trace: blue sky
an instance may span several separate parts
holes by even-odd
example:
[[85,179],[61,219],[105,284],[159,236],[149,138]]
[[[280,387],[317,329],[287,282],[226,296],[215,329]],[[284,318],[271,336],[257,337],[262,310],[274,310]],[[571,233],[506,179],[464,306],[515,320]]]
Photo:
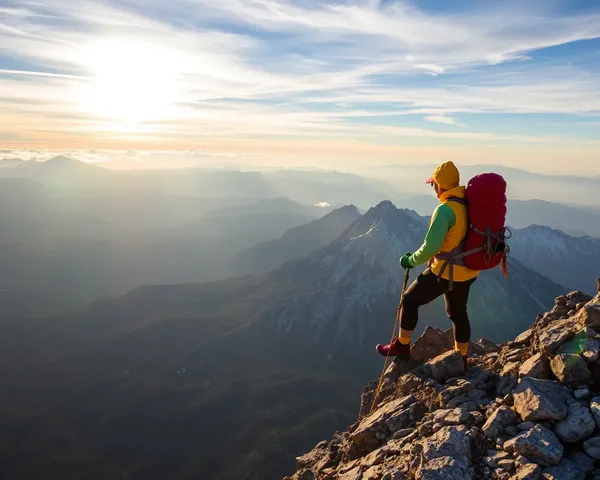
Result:
[[402,1],[354,0],[350,1],[198,0],[50,1],[4,0],[0,5],[0,141],[5,151],[89,150],[199,150],[249,163],[366,168],[371,164],[434,162],[445,158],[467,163],[502,163],[536,170],[600,174],[600,3],[596,1]]

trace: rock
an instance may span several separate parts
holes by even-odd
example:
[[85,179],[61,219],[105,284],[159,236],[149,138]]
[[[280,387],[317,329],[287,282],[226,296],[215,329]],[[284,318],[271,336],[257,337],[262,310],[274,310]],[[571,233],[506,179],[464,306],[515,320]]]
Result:
[[588,480],[600,480],[600,467],[592,472],[588,478]]
[[517,336],[514,341],[515,343],[523,345],[528,345],[531,341],[533,337],[533,330],[529,329]]
[[555,376],[565,385],[576,385],[587,382],[590,372],[584,360],[579,355],[573,354],[559,354],[554,357],[551,362],[551,369]]
[[[362,421],[350,436],[353,446],[353,454],[358,456],[366,454],[370,452],[379,446],[383,440],[397,431],[414,425],[420,406],[419,404],[415,404],[416,400],[411,394],[384,405]],[[410,408],[417,405],[417,408]]]
[[340,476],[339,475],[339,480],[362,480],[363,475],[362,474],[362,470],[360,466],[358,466]]
[[585,474],[591,472],[594,468],[594,459],[590,458],[589,456],[582,452],[571,452],[566,455],[566,458],[572,462],[580,470]]
[[555,305],[558,306],[564,306],[568,303],[569,299],[567,295],[562,295],[560,296],[555,298]]
[[498,467],[510,472],[511,471],[515,470],[515,463],[513,460],[509,459],[504,459],[499,461],[498,462]]
[[532,422],[524,422],[518,425],[518,429],[522,431],[526,431],[531,429],[536,425]]
[[408,395],[414,390],[420,388],[423,384],[423,379],[411,373],[407,373],[399,378],[397,382],[397,390],[400,395]]
[[420,363],[426,362],[438,356],[454,347],[453,343],[449,339],[445,332],[439,329],[427,326],[421,336],[416,339],[411,348],[411,358]]
[[534,462],[532,462],[528,459],[527,458],[517,454],[516,463],[517,468],[519,468],[525,465],[531,464]]
[[430,376],[439,382],[442,382],[452,377],[463,375],[465,371],[463,359],[459,351],[452,350],[438,356],[426,363],[425,366]]
[[594,437],[584,442],[584,449],[587,455],[588,455],[596,460],[600,460],[600,437]]
[[[449,403],[450,401],[455,400],[456,397],[460,397],[474,389],[476,384],[472,381],[463,379],[458,379],[455,383],[448,386],[440,393],[439,398],[440,403],[443,405],[447,403],[451,406]],[[468,396],[465,398],[469,398]]]
[[589,395],[590,393],[588,388],[586,387],[587,388],[578,389],[574,391],[574,395],[577,400],[580,400],[589,397]]
[[538,339],[539,339],[540,348],[547,354],[551,354],[559,347],[571,339],[574,335],[574,329],[577,328],[577,319],[568,319],[553,322],[540,332]]
[[513,361],[504,365],[500,373],[502,375],[506,375],[510,373],[515,374],[519,371],[519,367],[521,366],[521,362],[519,361]]
[[537,425],[532,429],[508,441],[504,445],[504,449],[524,456],[538,464],[545,467],[556,465],[560,463],[563,453],[563,446],[555,435],[549,430]]
[[585,475],[582,471],[577,468],[575,464],[570,461],[564,458],[558,466],[548,468],[543,471],[543,478],[547,480],[585,480]]
[[495,438],[501,435],[506,427],[516,422],[517,416],[515,412],[511,409],[509,407],[503,406],[494,411],[482,428],[483,431],[488,438]]
[[596,397],[591,400],[590,405],[591,411],[595,419],[598,428],[600,428],[600,397]]
[[519,371],[520,376],[529,376],[534,378],[545,379],[549,378],[550,374],[550,363],[546,355],[541,353],[538,353],[526,361],[520,366]]
[[317,480],[317,478],[315,474],[310,470],[304,470],[300,475],[300,480]]
[[524,421],[559,420],[565,418],[568,412],[566,401],[569,396],[567,389],[556,381],[535,379],[530,377],[525,377],[519,384],[514,392],[514,403],[515,409]]
[[331,465],[329,444],[326,440],[318,444],[312,451],[302,456],[296,458],[296,462],[298,470],[305,469],[313,469],[318,472]]
[[587,364],[591,364],[597,361],[600,357],[600,341],[593,339],[588,339],[584,347],[582,354],[583,359]]
[[409,435],[414,432],[414,429],[412,428],[408,428],[406,429],[402,429],[397,431],[393,434],[393,438],[396,439],[400,439],[405,437]]
[[568,414],[566,418],[556,423],[554,430],[559,439],[568,443],[574,443],[586,439],[594,432],[596,425],[593,416],[588,408],[577,402],[572,402],[568,408]]
[[453,409],[446,409],[438,410],[433,414],[431,418],[433,422],[443,425],[465,425],[473,423],[473,419],[470,413],[466,410],[459,408]]
[[471,480],[472,476],[467,464],[449,456],[445,456],[443,457],[439,457],[429,461],[420,468],[417,472],[415,479],[420,480]]
[[448,426],[441,429],[423,443],[423,450],[422,455],[425,460],[430,461],[436,458],[448,456],[454,458],[470,458],[470,441],[467,435],[468,429],[462,425],[460,426]]
[[541,468],[537,465],[533,463],[529,463],[529,464],[521,466],[517,471],[516,476],[515,474],[510,480],[537,480],[541,478],[542,472]]
[[519,434],[520,432],[520,431],[517,427],[511,426],[507,427],[506,427],[504,431],[506,435],[513,437]]
[[581,355],[588,364],[594,363],[600,357],[600,341],[593,338],[595,331],[589,327],[585,327],[576,334],[572,341],[564,344],[558,349],[557,353],[561,354],[564,353]]
[[600,302],[595,304],[589,304],[585,306],[578,312],[576,317],[581,324],[597,330],[600,329]]
[[408,478],[402,471],[398,470],[391,470],[393,471],[386,472],[381,478],[381,480],[405,480]]

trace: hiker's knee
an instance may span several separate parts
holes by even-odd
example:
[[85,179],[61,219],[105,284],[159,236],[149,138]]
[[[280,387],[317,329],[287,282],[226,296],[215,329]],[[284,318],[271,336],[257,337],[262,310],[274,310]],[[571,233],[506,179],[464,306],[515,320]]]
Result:
[[453,323],[461,323],[468,322],[467,305],[462,303],[458,304],[448,303],[446,305],[446,313],[447,315]]
[[414,310],[418,309],[421,305],[421,303],[419,300],[418,296],[413,293],[412,294],[410,291],[405,294],[403,301],[403,307],[406,309]]

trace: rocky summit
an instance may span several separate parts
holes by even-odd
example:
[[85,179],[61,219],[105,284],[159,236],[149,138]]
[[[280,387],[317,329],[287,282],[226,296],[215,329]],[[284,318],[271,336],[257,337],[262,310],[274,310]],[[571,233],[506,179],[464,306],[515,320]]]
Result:
[[330,441],[323,441],[309,453],[297,458],[297,472],[284,480],[422,480],[511,479],[600,480],[600,295],[600,278],[597,295],[593,298],[578,291],[556,298],[552,311],[538,316],[530,328],[508,343],[499,346],[483,339],[471,344],[469,366],[466,372],[459,353],[452,352],[452,332],[429,328],[413,343],[413,359],[409,362],[394,361],[384,373],[381,391],[374,402],[378,381],[373,381],[364,388],[358,421],[343,432],[337,432]]

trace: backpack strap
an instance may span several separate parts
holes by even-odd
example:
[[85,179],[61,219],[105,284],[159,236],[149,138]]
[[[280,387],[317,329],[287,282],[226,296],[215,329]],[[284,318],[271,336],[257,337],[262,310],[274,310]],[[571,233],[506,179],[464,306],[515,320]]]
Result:
[[449,197],[445,200],[450,201],[452,201],[460,204],[466,207],[468,207],[469,204],[467,200],[463,198],[455,197]]

